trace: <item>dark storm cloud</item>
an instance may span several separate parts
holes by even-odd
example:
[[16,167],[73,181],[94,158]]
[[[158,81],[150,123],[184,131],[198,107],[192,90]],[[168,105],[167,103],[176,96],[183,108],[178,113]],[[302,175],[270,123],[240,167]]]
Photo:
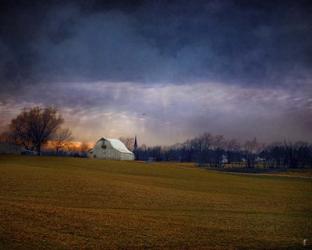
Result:
[[64,1],[56,1],[52,3],[36,1],[12,1],[2,10],[0,39],[1,67],[0,76],[2,91],[10,86],[46,82],[95,81],[102,80],[143,82],[147,83],[164,82],[192,82],[200,80],[215,80],[234,83],[262,85],[282,84],[289,78],[296,82],[298,77],[306,78],[311,66],[312,23],[311,18],[312,5],[307,1],[213,1],[138,1],[134,2],[116,1]]
[[60,107],[73,131],[87,140],[95,140],[103,133],[113,137],[124,135],[131,136],[139,131],[146,143],[170,143],[188,138],[206,131],[244,138],[257,136],[266,141],[278,140],[287,138],[312,140],[310,132],[312,105],[312,58],[312,22],[311,18],[312,8],[310,1],[257,1],[214,0],[206,1],[99,1],[21,1],[14,0],[1,3],[0,12],[0,127],[17,114],[21,108],[37,105],[55,105]]

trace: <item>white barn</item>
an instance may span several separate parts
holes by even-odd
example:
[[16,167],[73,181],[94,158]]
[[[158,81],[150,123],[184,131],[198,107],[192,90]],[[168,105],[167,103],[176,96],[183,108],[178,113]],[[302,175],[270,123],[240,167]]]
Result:
[[88,153],[91,158],[107,159],[114,160],[134,160],[135,158],[134,154],[130,151],[127,148],[121,141],[117,139],[101,138],[96,143],[93,149],[91,149]]

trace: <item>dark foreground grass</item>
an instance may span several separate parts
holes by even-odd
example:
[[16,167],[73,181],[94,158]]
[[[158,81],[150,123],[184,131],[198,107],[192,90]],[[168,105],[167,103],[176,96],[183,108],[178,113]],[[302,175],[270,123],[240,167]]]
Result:
[[311,179],[264,176],[233,175],[225,173],[214,172],[178,164],[149,164],[133,162],[125,162],[67,158],[0,156],[0,249],[138,249],[142,248],[169,249],[300,249],[304,238],[311,242],[312,238],[312,183]]

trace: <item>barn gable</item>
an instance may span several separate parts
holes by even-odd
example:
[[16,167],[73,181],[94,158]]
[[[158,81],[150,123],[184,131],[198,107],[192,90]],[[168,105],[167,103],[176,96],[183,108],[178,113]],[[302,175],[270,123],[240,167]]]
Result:
[[121,141],[117,139],[113,139],[105,138],[103,137],[96,142],[96,144],[93,149],[89,151],[89,156],[93,158],[107,159],[118,160],[134,160],[134,154],[129,150],[127,148]]

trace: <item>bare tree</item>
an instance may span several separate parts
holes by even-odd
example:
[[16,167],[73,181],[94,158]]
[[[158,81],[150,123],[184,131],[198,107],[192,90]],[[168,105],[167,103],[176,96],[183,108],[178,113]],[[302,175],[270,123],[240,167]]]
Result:
[[232,151],[239,151],[241,147],[240,143],[236,139],[232,139],[228,141],[226,147],[227,150]]
[[130,138],[123,137],[119,138],[120,142],[121,140],[129,150],[133,151],[134,147],[134,138]]
[[73,138],[72,134],[69,128],[64,128],[66,129],[61,129],[57,130],[57,131],[54,135],[52,139],[53,139],[53,143],[55,147],[57,153],[58,152],[67,145]]
[[255,167],[255,163],[256,153],[258,153],[260,146],[256,138],[254,138],[252,141],[247,140],[244,145],[245,152],[246,150],[247,162],[247,167]]
[[227,153],[227,157],[228,163],[231,163],[236,161],[239,162],[241,161],[241,153],[240,155],[241,146],[239,142],[235,139],[230,139],[232,140],[227,141],[225,147]]
[[64,147],[66,151],[70,152],[79,151],[79,147],[74,143],[70,141],[67,143],[66,143]]
[[9,131],[5,131],[1,133],[0,136],[0,142],[3,143],[15,143],[16,145],[16,142],[14,138],[13,137],[12,133]]
[[40,155],[42,145],[46,143],[50,139],[51,139],[56,132],[64,121],[60,114],[58,112],[56,108],[50,107],[45,108],[39,107],[35,107],[28,110],[24,109],[16,118],[12,120],[9,126],[9,130],[12,136],[18,144],[23,145],[26,149],[35,150],[37,151],[38,155]]
[[217,135],[214,137],[213,144],[214,148],[217,149],[221,149],[225,147],[226,143],[225,139],[223,135]]
[[91,148],[89,144],[84,142],[82,144],[81,142],[80,148],[80,152],[86,152]]

